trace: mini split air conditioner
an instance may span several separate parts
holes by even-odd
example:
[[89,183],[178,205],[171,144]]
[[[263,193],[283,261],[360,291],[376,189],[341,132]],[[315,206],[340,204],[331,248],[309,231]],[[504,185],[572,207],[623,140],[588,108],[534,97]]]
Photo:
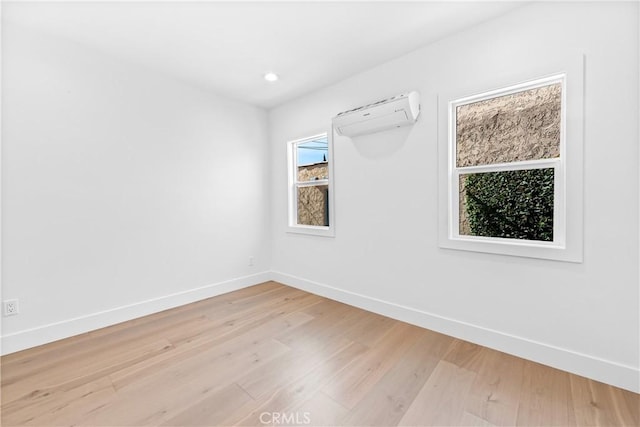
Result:
[[377,132],[388,129],[414,124],[416,121],[420,112],[419,95],[416,91],[412,91],[350,110],[339,113],[333,120],[333,124],[334,128],[339,135],[350,137]]

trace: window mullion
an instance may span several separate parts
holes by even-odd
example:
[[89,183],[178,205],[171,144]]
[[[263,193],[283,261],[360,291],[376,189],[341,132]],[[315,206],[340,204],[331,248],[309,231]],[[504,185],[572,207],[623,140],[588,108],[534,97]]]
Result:
[[458,174],[474,173],[495,172],[513,170],[536,169],[549,167],[553,167],[561,163],[561,158],[552,158],[550,159],[541,159],[537,160],[490,164],[477,166],[455,167],[454,169]]
[[295,182],[295,186],[298,187],[308,187],[317,186],[328,185],[329,181],[330,180],[322,179],[324,180],[304,181],[299,181]]

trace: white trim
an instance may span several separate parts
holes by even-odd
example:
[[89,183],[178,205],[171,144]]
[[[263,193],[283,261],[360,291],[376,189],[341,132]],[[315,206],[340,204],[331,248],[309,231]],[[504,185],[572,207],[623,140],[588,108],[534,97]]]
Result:
[[287,233],[298,234],[311,235],[325,237],[336,237],[331,227],[318,226],[300,225],[290,226],[286,231]]
[[143,301],[45,325],[8,334],[1,337],[3,355],[15,352],[95,330],[169,309],[251,286],[265,282],[270,280],[270,272],[263,272],[212,284]]
[[449,103],[454,107],[479,102],[485,100],[509,95],[523,91],[545,86],[556,83],[562,83],[564,93],[564,85],[566,77],[563,73],[559,73],[534,80],[530,80],[519,83],[503,88],[498,88],[457,99]]
[[288,274],[274,271],[272,275],[272,280],[340,302],[454,337],[572,373],[583,376],[640,394],[640,368],[626,365],[563,348],[443,316],[341,289]]
[[[287,194],[288,203],[287,216],[287,233],[311,235],[325,237],[335,237],[334,229],[335,230],[334,200],[333,133],[326,131],[307,137],[301,138],[287,142],[287,171],[288,177],[287,181],[288,185]],[[294,147],[300,143],[312,141],[321,138],[327,138],[328,157],[327,163],[329,178],[325,180],[296,182],[297,151]],[[319,185],[328,185],[329,226],[314,226],[297,224],[297,187],[321,186]]]
[[506,163],[501,163],[463,167],[458,167],[455,171],[459,174],[464,174],[507,171],[516,170],[526,170],[547,168],[554,167],[560,163],[560,158],[548,158],[550,159],[545,159],[525,161],[521,161]]
[[296,185],[298,188],[303,187],[320,186],[327,185],[328,187],[329,181],[328,179],[320,179],[318,180],[301,182],[297,182]]
[[554,242],[540,241],[534,241],[521,239],[499,238],[482,236],[460,235],[451,237],[452,240],[457,240],[475,242],[490,242],[491,244],[512,246],[513,245],[518,246],[518,245],[526,247],[554,248],[561,249],[565,247]]

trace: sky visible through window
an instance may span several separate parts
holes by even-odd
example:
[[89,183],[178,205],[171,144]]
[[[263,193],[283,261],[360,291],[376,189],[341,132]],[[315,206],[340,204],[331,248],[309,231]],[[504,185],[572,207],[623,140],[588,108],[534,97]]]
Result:
[[323,162],[328,160],[328,140],[326,136],[318,139],[298,144],[297,147],[297,151],[298,165],[300,166]]

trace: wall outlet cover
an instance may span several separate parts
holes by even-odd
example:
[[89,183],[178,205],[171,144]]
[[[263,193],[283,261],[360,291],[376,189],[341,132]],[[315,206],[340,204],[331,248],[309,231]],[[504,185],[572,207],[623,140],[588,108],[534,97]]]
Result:
[[3,302],[3,312],[4,316],[10,316],[19,314],[19,303],[17,299],[13,299],[15,300],[7,300]]

